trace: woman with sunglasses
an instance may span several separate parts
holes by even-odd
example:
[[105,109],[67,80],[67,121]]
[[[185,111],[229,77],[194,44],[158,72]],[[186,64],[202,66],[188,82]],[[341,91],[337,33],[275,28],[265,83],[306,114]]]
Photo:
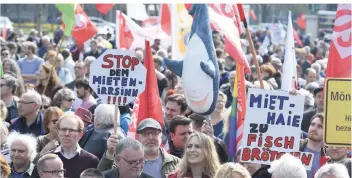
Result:
[[[56,73],[55,69],[52,68],[52,65],[48,64],[43,64],[40,69],[39,79],[38,80],[38,84],[36,87],[38,93],[43,94],[47,96],[52,99],[54,95],[53,94],[55,89],[62,87],[60,84],[60,81]],[[47,87],[44,94],[43,92],[46,85],[47,85]],[[50,75],[50,71],[53,70],[51,74],[51,77]]]
[[187,177],[200,178],[213,178],[216,172],[220,165],[217,152],[212,139],[208,136],[200,132],[196,132],[190,135],[186,143],[185,150],[184,154],[175,172],[170,174],[167,178],[183,178]]
[[72,107],[75,100],[75,96],[73,91],[71,89],[67,88],[62,88],[64,89],[60,89],[55,95],[53,99],[52,105],[59,107],[62,111],[67,112],[71,112],[73,111]]
[[[49,107],[44,114],[44,127],[46,134],[38,137],[38,143],[37,152],[44,153],[45,153],[51,150],[56,145],[58,145],[57,124],[58,120],[64,115],[64,113],[60,108],[56,107]],[[52,142],[51,144],[47,144],[50,142]]]

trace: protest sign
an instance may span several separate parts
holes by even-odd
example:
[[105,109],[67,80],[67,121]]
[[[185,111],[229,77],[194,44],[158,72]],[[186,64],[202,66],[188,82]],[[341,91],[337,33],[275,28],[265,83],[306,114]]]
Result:
[[326,81],[324,91],[325,89],[325,107],[324,112],[325,110],[324,133],[324,141],[326,145],[333,146],[351,146],[351,92],[351,79],[333,78],[327,78]]
[[286,33],[281,23],[277,24],[273,24],[271,27],[271,31],[270,29],[271,32],[270,35],[271,33],[271,38],[272,44],[277,45],[281,44],[285,44],[285,39],[284,41]]
[[304,166],[309,170],[313,160],[313,154],[307,153],[299,152],[299,147],[301,132],[301,122],[303,118],[304,104],[304,96],[297,96],[289,95],[288,92],[272,90],[254,89],[250,88],[247,97],[247,110],[245,118],[244,131],[244,136],[242,146],[241,161],[246,162],[251,162],[270,165],[271,162],[279,158],[285,153],[290,153],[295,156],[300,158]]
[[121,106],[126,105],[133,101],[138,95],[144,91],[145,87],[146,73],[146,69],[142,63],[138,59],[135,55],[135,51],[129,51],[123,50],[113,49],[111,50],[107,50],[95,61],[91,64],[90,69],[90,73],[89,80],[90,86],[95,92],[98,96],[101,99],[102,103],[119,105]]

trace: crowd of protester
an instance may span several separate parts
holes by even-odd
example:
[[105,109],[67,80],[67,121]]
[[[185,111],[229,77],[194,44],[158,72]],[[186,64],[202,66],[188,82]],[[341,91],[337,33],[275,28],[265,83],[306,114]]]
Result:
[[[296,47],[298,94],[305,97],[303,120],[301,125],[302,135],[300,151],[314,153],[314,158],[311,171],[306,171],[300,160],[287,153],[273,162],[271,166],[240,161],[241,148],[238,152],[236,161],[229,157],[225,145],[229,134],[229,115],[231,111],[232,95],[236,72],[235,61],[224,51],[224,41],[221,35],[214,33],[213,39],[221,75],[219,95],[215,111],[210,114],[211,122],[208,122],[206,117],[193,112],[188,108],[182,87],[182,80],[164,66],[163,58],[171,56],[171,49],[160,48],[162,41],[155,39],[152,50],[159,93],[164,114],[165,128],[152,118],[145,118],[137,127],[135,139],[127,137],[128,128],[132,121],[132,104],[119,108],[118,116],[121,124],[115,136],[114,131],[114,106],[102,103],[89,85],[90,66],[105,50],[113,47],[115,43],[104,35],[100,35],[91,40],[89,47],[83,49],[73,44],[59,47],[57,45],[63,38],[59,28],[53,39],[46,34],[40,34],[33,29],[27,37],[14,32],[5,39],[1,39],[1,62],[4,74],[1,78],[1,112],[0,131],[1,135],[0,176],[14,178],[50,178],[54,177],[85,178],[153,178],[177,178],[181,177],[206,178],[345,178],[351,177],[350,147],[326,147],[323,142],[323,113],[324,108],[323,85],[329,47],[329,43],[321,39],[312,40],[308,38],[304,40],[304,47]],[[269,45],[267,53],[260,55],[259,48],[268,32],[260,31],[252,34],[265,90],[279,90],[282,82],[282,68],[284,57],[284,45]],[[246,75],[246,88],[259,88],[258,72],[253,64],[252,56],[248,48],[248,40],[241,39],[242,47],[251,66],[251,72]],[[144,55],[144,48],[136,48],[136,55],[143,63]],[[326,157],[328,161],[322,165],[322,157]]]

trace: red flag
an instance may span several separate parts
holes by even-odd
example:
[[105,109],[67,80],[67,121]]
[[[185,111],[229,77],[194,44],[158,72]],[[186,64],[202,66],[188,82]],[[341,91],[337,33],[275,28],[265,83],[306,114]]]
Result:
[[6,24],[4,24],[4,26],[2,30],[2,37],[5,41],[6,40],[7,32]]
[[302,13],[298,19],[297,22],[298,26],[302,29],[305,29],[306,27],[306,22],[304,14]]
[[240,41],[240,31],[237,26],[236,11],[232,5],[226,4],[209,4],[209,18],[211,27],[220,33],[224,35],[225,39],[225,51],[230,54],[231,57],[244,67],[245,73],[250,72],[248,61],[246,57],[243,52]]
[[123,12],[120,12],[119,17],[119,23],[120,21],[119,28],[120,28],[119,33],[119,48],[131,49],[130,48],[133,42],[134,38],[132,34],[131,30],[127,24],[127,22],[125,18],[122,13]]
[[103,14],[107,15],[108,12],[113,8],[114,4],[96,4],[96,7],[99,12]]
[[250,9],[250,14],[251,18],[255,21],[257,21],[257,17],[253,10],[254,9]]
[[303,47],[303,44],[296,30],[293,28],[293,32],[294,38],[297,43],[300,47]]
[[237,8],[240,16],[241,21],[244,21],[246,18],[243,7],[243,4],[237,4]]
[[144,60],[144,64],[147,70],[146,79],[145,91],[139,96],[139,106],[138,117],[137,126],[143,120],[147,118],[152,118],[159,122],[162,127],[164,127],[164,121],[163,117],[161,100],[160,100],[158,88],[156,75],[155,72],[154,63],[151,51],[150,43],[146,39],[145,44],[145,54],[146,56]]
[[91,21],[80,5],[77,4],[75,11],[75,13],[76,23],[72,32],[72,37],[75,39],[78,44],[83,44],[97,33],[97,27]]
[[170,36],[171,34],[171,14],[170,5],[168,4],[163,4],[161,5],[160,16],[161,28],[164,32]]
[[336,16],[335,21],[333,32],[332,39],[330,43],[330,47],[326,72],[326,77],[333,78],[351,78],[351,71],[352,49],[352,34],[351,29],[352,23],[351,19],[352,13],[352,4],[339,4],[337,8]]

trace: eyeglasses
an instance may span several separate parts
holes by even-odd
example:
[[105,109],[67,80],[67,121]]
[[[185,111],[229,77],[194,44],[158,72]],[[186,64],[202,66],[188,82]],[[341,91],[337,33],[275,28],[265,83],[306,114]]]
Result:
[[76,100],[74,98],[70,98],[68,99],[65,100],[71,102],[74,101]]
[[59,131],[65,133],[69,132],[70,133],[77,132],[75,133],[82,131],[80,129],[76,129],[66,128],[58,128]]
[[50,106],[43,105],[43,109],[48,109]]
[[147,137],[151,135],[153,136],[157,136],[162,132],[158,130],[157,131],[145,132],[141,132],[140,134],[145,137]]
[[66,173],[66,170],[64,169],[62,170],[58,170],[46,171],[42,171],[40,172],[49,173],[53,175],[57,175],[55,176],[60,175],[62,175]]
[[1,53],[1,56],[9,56],[9,53]]
[[35,103],[37,102],[29,101],[18,101],[19,104],[30,104]]
[[121,158],[125,161],[130,165],[133,167],[137,167],[138,165],[143,163],[144,164],[145,159],[143,158],[138,160],[134,160],[130,161],[125,159],[126,158],[120,157]]

